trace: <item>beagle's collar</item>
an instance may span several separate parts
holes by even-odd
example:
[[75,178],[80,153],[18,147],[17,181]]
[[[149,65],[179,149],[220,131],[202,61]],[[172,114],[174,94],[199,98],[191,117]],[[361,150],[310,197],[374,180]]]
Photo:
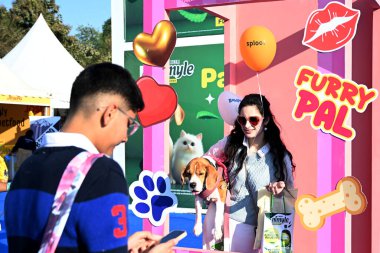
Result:
[[[203,199],[207,200],[207,199],[214,191],[219,186],[220,182],[224,179],[227,183],[228,185],[228,175],[226,166],[220,161],[217,159],[213,157],[212,157],[216,163],[218,175],[217,180],[214,187],[212,189],[208,189],[205,187],[205,183],[204,181],[204,186],[202,192],[200,192],[198,196],[202,198]],[[210,163],[210,164],[214,166],[214,164],[207,159]]]

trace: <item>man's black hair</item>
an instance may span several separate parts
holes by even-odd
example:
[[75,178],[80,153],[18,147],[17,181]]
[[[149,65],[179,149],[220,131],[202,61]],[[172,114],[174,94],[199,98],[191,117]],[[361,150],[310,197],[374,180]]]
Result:
[[132,76],[127,70],[120,66],[110,63],[102,63],[89,66],[80,73],[74,82],[72,87],[70,101],[70,114],[75,113],[80,108],[81,104],[85,98],[102,93],[115,94],[119,95],[124,98],[127,105],[133,112],[138,112],[144,109],[144,104],[141,92]]
[[34,132],[30,129],[26,131],[25,136],[29,137],[33,137],[34,133]]

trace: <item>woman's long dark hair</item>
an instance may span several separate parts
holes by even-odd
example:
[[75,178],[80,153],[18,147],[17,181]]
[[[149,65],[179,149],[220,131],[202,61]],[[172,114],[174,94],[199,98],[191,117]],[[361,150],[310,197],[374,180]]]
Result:
[[[285,155],[288,154],[291,162],[293,173],[295,169],[295,165],[293,162],[293,157],[290,151],[288,151],[280,136],[280,130],[275,121],[275,118],[270,109],[270,102],[263,96],[260,97],[260,94],[250,94],[245,96],[239,105],[238,112],[240,113],[243,107],[248,106],[256,105],[261,115],[265,116],[263,122],[269,121],[265,127],[263,123],[262,127],[268,128],[264,132],[264,140],[270,144],[270,149],[274,156],[274,163],[276,167],[275,175],[278,181],[286,181],[288,177],[286,168],[284,162]],[[239,123],[235,120],[234,127],[228,137],[224,151],[226,156],[226,164],[230,177],[231,182],[242,168],[243,163],[247,155],[247,149],[243,147],[244,134]],[[237,165],[237,170],[231,171],[232,166],[236,161]]]

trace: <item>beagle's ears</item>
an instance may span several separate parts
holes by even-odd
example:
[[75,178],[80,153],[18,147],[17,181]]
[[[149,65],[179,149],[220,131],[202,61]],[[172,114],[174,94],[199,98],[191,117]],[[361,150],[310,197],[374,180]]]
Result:
[[185,179],[190,177],[190,172],[189,174],[190,168],[190,162],[187,166],[182,169],[181,176],[181,184],[183,185],[185,181]]
[[213,189],[215,187],[217,180],[218,176],[218,172],[217,172],[216,168],[211,165],[207,165],[206,168],[207,172],[206,183],[206,188],[209,189]]

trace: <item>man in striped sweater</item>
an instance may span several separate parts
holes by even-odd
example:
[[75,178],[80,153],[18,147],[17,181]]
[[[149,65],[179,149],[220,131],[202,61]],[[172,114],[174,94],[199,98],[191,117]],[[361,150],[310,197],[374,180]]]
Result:
[[128,237],[128,221],[127,217],[128,203],[128,188],[122,169],[110,156],[117,145],[127,141],[129,136],[135,132],[139,125],[135,119],[136,113],[144,108],[141,92],[128,71],[121,67],[110,63],[101,63],[89,67],[82,71],[73,83],[70,100],[70,111],[61,132],[46,134],[43,146],[24,162],[15,177],[5,201],[5,220],[10,253],[38,252],[51,210],[55,194],[62,175],[69,162],[82,151],[106,154],[95,161],[80,187],[72,206],[71,211],[55,252],[107,252],[111,253],[126,252],[170,252],[177,241],[173,240],[166,243],[157,244],[160,237],[145,231],[138,232]]

